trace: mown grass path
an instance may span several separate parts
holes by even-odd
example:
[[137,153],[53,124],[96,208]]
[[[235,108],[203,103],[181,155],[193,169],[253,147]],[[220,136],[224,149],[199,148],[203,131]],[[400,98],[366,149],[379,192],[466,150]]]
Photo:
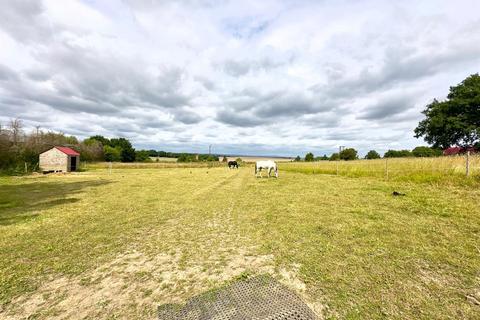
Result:
[[[480,190],[466,186],[438,186],[423,183],[387,182],[366,178],[354,178],[281,172],[280,179],[255,179],[250,167],[232,171],[224,168],[181,168],[177,169],[119,169],[110,174],[103,170],[63,176],[0,178],[0,317],[73,318],[154,317],[156,305],[169,302],[178,302],[246,274],[267,272],[280,276],[283,270],[291,270],[306,285],[305,298],[320,305],[323,317],[359,319],[368,318],[457,318],[472,319],[479,314],[480,286]],[[406,193],[406,197],[391,197],[393,189]],[[83,313],[71,312],[70,304],[80,305]]]

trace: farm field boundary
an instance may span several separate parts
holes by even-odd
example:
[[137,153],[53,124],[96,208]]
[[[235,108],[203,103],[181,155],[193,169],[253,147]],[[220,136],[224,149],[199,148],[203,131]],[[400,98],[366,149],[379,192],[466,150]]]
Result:
[[397,181],[428,182],[448,182],[467,183],[478,182],[480,178],[480,155],[470,155],[469,160],[469,171],[467,180],[466,167],[466,156],[427,158],[391,158],[371,160],[337,161],[302,162],[280,163],[280,170],[284,171],[308,174],[317,174],[338,175],[350,177],[372,177],[380,179]]

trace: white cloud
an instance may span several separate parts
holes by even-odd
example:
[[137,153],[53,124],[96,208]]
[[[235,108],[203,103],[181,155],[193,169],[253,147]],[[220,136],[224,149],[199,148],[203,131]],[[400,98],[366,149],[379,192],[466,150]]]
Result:
[[214,143],[216,152],[279,154],[295,155],[309,150],[318,154],[329,153],[341,145],[355,147],[364,152],[374,147],[381,151],[394,147],[408,148],[423,143],[413,138],[413,129],[421,117],[420,110],[432,99],[445,97],[449,87],[480,70],[480,4],[475,0],[449,1],[406,1],[394,3],[379,0],[307,1],[276,0],[258,1],[201,0],[177,1],[123,1],[119,0],[87,1],[20,0],[1,2],[0,7],[0,121],[20,116],[26,123],[85,137],[96,134],[121,135],[130,138],[136,146],[161,149],[199,151]]

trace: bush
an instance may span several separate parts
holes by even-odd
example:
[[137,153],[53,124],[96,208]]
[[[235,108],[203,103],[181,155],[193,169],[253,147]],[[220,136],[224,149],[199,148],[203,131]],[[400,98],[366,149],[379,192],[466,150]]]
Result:
[[305,155],[305,160],[306,162],[310,162],[314,161],[314,157],[313,153],[310,152]]
[[442,151],[438,149],[430,148],[432,147],[423,146],[419,146],[415,148],[412,151],[413,156],[418,157],[433,157],[440,156],[442,155]]
[[105,161],[110,162],[117,162],[121,161],[121,155],[122,149],[119,147],[112,147],[107,145],[105,146],[104,147],[104,153]]
[[365,159],[377,159],[381,158],[380,154],[374,150],[370,150],[365,157]]
[[332,153],[332,154],[329,159],[331,161],[335,161],[340,159],[339,154],[337,153]]
[[325,153],[323,156],[319,157],[315,157],[315,161],[322,161],[329,160],[329,158]]
[[298,156],[293,160],[297,162],[301,161],[301,157],[299,156]]
[[414,155],[408,150],[389,150],[384,154],[384,158],[398,158],[407,157],[411,157]]
[[193,162],[197,161],[196,156],[191,154],[189,154],[183,153],[179,155],[177,159],[177,162]]
[[343,160],[355,160],[359,157],[357,157],[357,152],[355,149],[351,148],[347,148],[347,149],[342,150],[339,155],[339,158]]
[[135,154],[135,161],[140,162],[152,162],[151,158],[150,157],[150,152],[145,150],[140,150],[142,151],[136,151]]

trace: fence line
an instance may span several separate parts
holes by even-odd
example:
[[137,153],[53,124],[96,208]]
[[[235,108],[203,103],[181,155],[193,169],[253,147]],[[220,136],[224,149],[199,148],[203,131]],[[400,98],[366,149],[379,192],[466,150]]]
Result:
[[333,161],[303,162],[280,163],[281,170],[314,174],[327,174],[357,176],[373,176],[387,180],[400,178],[410,176],[423,176],[423,178],[442,177],[470,177],[480,178],[480,154],[467,154],[461,156],[429,158],[389,158],[373,160]]

